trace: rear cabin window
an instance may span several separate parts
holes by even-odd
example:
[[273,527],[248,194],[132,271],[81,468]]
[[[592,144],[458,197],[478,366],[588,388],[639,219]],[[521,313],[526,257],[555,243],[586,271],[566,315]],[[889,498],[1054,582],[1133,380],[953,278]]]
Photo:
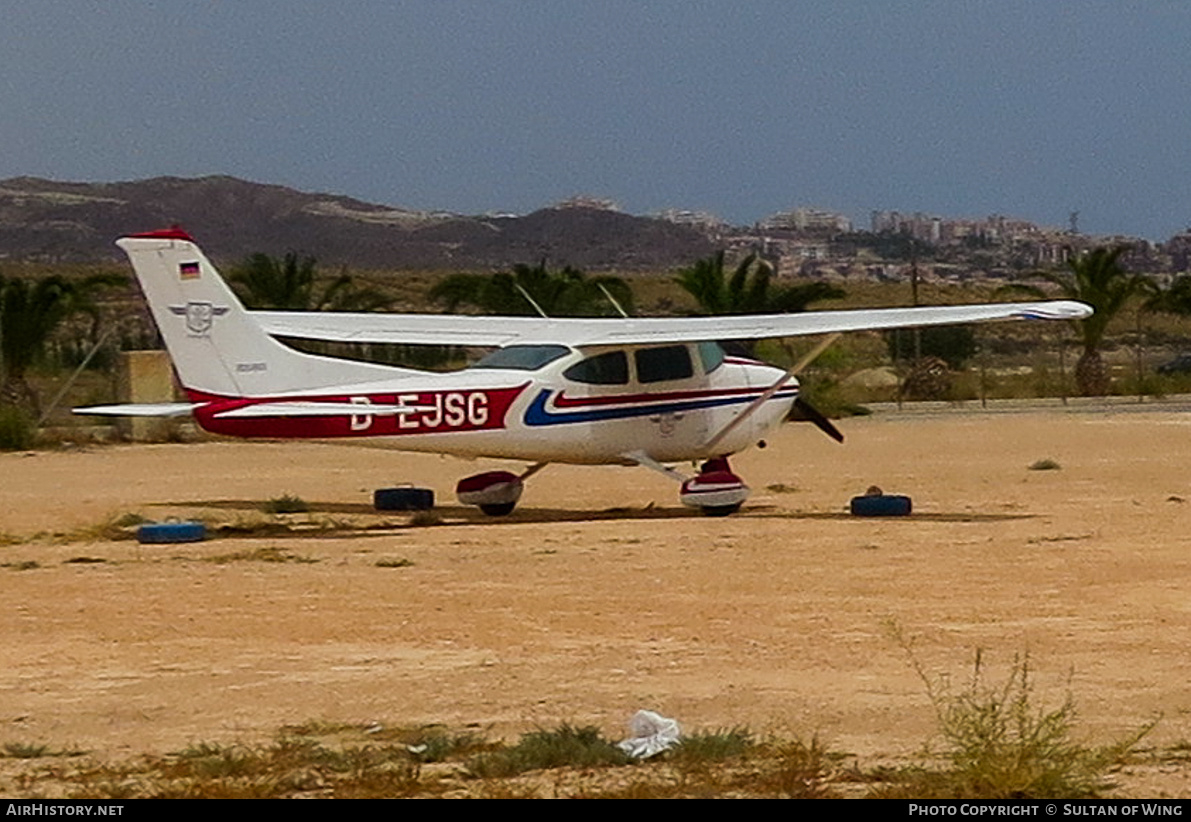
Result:
[[581,383],[600,385],[622,385],[628,383],[628,362],[624,351],[613,351],[592,356],[582,360],[564,371],[563,375],[566,379]]
[[684,345],[642,349],[635,351],[635,359],[638,380],[641,384],[684,379],[693,377],[693,368],[688,348]]
[[512,345],[495,351],[480,360],[471,367],[476,368],[484,368],[535,371],[571,352],[568,347],[560,345]]

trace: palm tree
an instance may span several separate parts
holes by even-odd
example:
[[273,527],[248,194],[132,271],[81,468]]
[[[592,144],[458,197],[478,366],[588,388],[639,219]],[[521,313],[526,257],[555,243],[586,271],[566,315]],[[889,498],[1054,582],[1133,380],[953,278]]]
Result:
[[1144,310],[1159,312],[1181,316],[1191,316],[1191,275],[1182,275],[1177,277],[1165,288],[1155,288],[1153,293],[1143,306]]
[[464,304],[494,315],[535,315],[539,309],[548,316],[597,316],[615,312],[618,305],[628,312],[632,312],[633,294],[627,283],[619,277],[607,275],[588,278],[582,271],[569,266],[557,271],[548,270],[544,259],[535,266],[517,264],[510,270],[489,275],[479,274],[457,274],[446,278],[430,291],[428,298],[443,305],[450,314]]
[[22,278],[0,278],[0,363],[3,367],[3,381],[0,387],[0,402],[25,407],[36,417],[40,414],[39,397],[27,380],[28,370],[44,352],[47,343],[62,323],[74,314],[85,313],[97,320],[98,310],[94,298],[99,289],[125,281],[121,275],[99,274],[80,280],[70,280],[56,275],[32,281]]
[[[842,289],[821,281],[776,287],[772,285],[773,267],[755,253],[745,256],[729,277],[725,268],[725,252],[721,250],[715,256],[697,261],[694,265],[680,271],[675,281],[695,299],[701,313],[711,315],[729,315],[803,312],[811,303],[821,300],[842,298],[846,295]],[[753,341],[740,341],[733,344],[751,356],[755,345]]]
[[281,260],[262,253],[252,255],[233,271],[229,279],[234,289],[248,308],[302,311],[321,310],[350,311],[370,311],[389,307],[393,301],[377,289],[355,285],[351,276],[344,271],[319,290],[315,258],[309,257],[300,259],[296,253],[289,253]]
[[842,298],[845,294],[841,289],[821,281],[776,287],[772,285],[773,267],[754,253],[746,256],[738,265],[730,277],[726,273],[724,261],[725,252],[721,251],[712,257],[698,261],[692,266],[679,272],[675,281],[695,299],[702,313],[713,315],[727,315],[798,312],[805,311],[811,303],[821,300]]
[[[1154,292],[1155,285],[1148,276],[1127,273],[1118,260],[1130,248],[1125,244],[1111,248],[1101,247],[1068,259],[1064,272],[1040,272],[1038,276],[1058,287],[1064,297],[1085,302],[1095,310],[1090,317],[1074,321],[1083,349],[1075,370],[1076,385],[1082,396],[1101,396],[1109,391],[1110,379],[1099,351],[1108,326],[1132,297]],[[1046,296],[1040,288],[1014,284],[1009,289],[1034,296]]]

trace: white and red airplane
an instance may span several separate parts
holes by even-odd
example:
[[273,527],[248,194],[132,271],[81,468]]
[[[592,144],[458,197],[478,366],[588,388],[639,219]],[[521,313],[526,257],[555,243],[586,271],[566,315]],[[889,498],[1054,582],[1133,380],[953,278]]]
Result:
[[[717,342],[1016,319],[1075,320],[1092,314],[1084,303],[1063,301],[814,312],[795,314],[674,318],[553,318],[391,314],[260,312],[246,310],[187,233],[177,228],[126,236],[117,242],[129,257],[190,402],[75,409],[86,414],[173,416],[191,414],[204,429],[224,435],[273,438],[392,437],[400,449],[531,462],[523,472],[490,471],[460,480],[456,492],[460,502],[497,516],[513,511],[527,478],[550,463],[641,465],[681,482],[680,501],[714,515],[733,513],[747,497],[750,489],[729,468],[728,457],[766,439],[796,405],[825,432],[842,441],[834,426],[799,400],[798,366],[787,371],[756,361],[727,356]],[[274,336],[329,341],[491,347],[495,351],[464,370],[443,374],[303,353],[281,344]],[[668,464],[704,461],[698,474],[686,477]]]

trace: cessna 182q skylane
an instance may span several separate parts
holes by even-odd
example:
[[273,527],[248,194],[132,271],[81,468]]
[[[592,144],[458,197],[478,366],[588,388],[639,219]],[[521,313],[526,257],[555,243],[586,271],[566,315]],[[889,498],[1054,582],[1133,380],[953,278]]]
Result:
[[[495,515],[510,513],[521,496],[524,480],[549,463],[641,465],[681,481],[680,501],[713,514],[732,513],[742,504],[750,489],[729,468],[727,457],[765,439],[800,401],[796,372],[726,355],[717,341],[770,338],[1014,319],[1079,319],[1092,313],[1082,302],[1061,301],[720,317],[595,319],[381,314],[252,312],[245,309],[189,235],[177,228],[128,236],[117,242],[129,257],[190,402],[76,409],[85,414],[172,416],[191,414],[208,431],[234,436],[279,438],[390,437],[404,450],[504,458],[532,463],[524,472],[490,471],[461,480],[456,489],[459,500]],[[467,369],[443,374],[306,354],[281,344],[273,336],[329,341],[490,347],[496,350]],[[667,464],[704,460],[699,474],[687,478]],[[804,414],[838,440],[843,438],[821,415],[803,404]]]

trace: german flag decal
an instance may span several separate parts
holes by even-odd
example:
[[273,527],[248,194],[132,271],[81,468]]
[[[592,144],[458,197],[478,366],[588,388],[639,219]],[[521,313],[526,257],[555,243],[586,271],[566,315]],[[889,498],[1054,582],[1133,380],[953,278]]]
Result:
[[185,280],[198,279],[200,275],[200,267],[197,261],[181,262],[179,268],[180,279]]

